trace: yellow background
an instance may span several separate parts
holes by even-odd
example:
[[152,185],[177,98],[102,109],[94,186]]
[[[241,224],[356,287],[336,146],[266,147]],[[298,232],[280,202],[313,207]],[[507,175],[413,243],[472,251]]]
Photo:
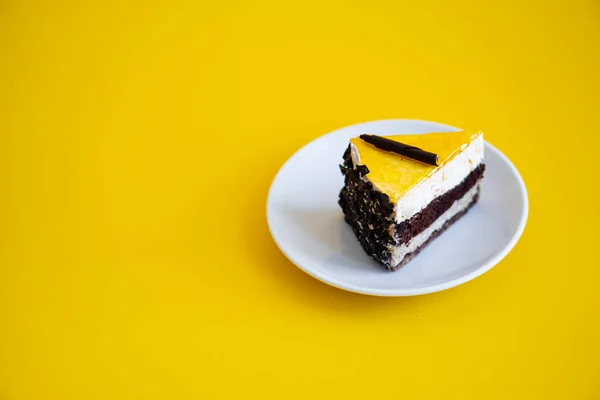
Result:
[[[0,166],[2,182],[0,222],[0,400],[61,399],[365,398],[600,399],[600,264],[597,252],[599,213],[597,205],[600,93],[600,3],[596,0],[520,2],[432,1],[260,1],[246,3],[187,1],[0,1]],[[487,274],[456,289],[416,298],[375,298],[343,292],[311,279],[286,260],[271,240],[265,221],[266,192],[276,171],[294,151],[317,136],[351,123],[386,118],[418,118],[486,131],[486,138],[514,161],[528,186],[531,210],[524,236],[508,257]]]

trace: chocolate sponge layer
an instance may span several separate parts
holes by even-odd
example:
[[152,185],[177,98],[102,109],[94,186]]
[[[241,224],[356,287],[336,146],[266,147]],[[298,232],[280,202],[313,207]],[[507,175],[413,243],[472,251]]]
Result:
[[403,221],[396,226],[398,244],[407,243],[415,236],[422,232],[451,207],[454,202],[464,196],[483,176],[485,169],[485,164],[480,164],[460,183],[452,189],[440,196],[436,198],[431,202],[422,210],[409,219]]
[[435,199],[413,217],[398,224],[395,222],[394,205],[387,195],[373,188],[371,183],[360,178],[369,173],[367,166],[354,166],[350,154],[349,146],[343,156],[344,162],[340,167],[345,179],[345,184],[339,195],[339,203],[345,216],[345,220],[351,227],[365,252],[371,257],[390,270],[394,270],[405,264],[419,252],[432,240],[459,218],[478,200],[478,194],[467,209],[445,224],[440,230],[436,231],[424,245],[406,257],[397,265],[391,265],[391,256],[388,246],[397,246],[408,242],[428,227],[452,206],[453,202],[463,197],[483,176],[485,165],[481,164],[476,168],[459,184],[449,191]]
[[416,256],[435,239],[438,237],[453,224],[469,211],[470,208],[475,205],[479,198],[480,190],[478,187],[476,194],[470,203],[460,212],[444,223],[444,225],[439,229],[433,232],[425,242],[415,250],[410,253],[405,255],[403,259],[397,264],[387,268],[394,271],[405,265]]

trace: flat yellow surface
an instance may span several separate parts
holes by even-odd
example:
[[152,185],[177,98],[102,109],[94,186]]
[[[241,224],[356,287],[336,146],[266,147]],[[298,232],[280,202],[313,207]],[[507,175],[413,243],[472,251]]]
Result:
[[[600,399],[600,263],[598,255],[598,167],[600,92],[600,2],[592,0],[478,2],[356,1],[251,2],[155,1],[0,1],[0,150],[1,191],[0,270],[0,400],[174,399],[337,399]],[[273,176],[288,157],[308,141],[334,129],[361,121],[404,117],[438,121],[468,129],[483,129],[486,138],[514,161],[528,186],[532,210],[523,238],[507,258],[486,275],[452,290],[416,298],[374,298],[343,292],[311,279],[286,260],[271,240],[265,221],[266,194]]]

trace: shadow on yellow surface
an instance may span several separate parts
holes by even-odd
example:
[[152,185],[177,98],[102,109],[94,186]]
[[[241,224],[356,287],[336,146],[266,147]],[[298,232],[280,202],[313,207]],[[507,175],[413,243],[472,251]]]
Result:
[[[595,151],[600,145],[595,125],[600,87],[600,12],[597,1],[505,2],[456,1],[309,2],[295,3],[261,0],[254,2],[132,1],[79,2],[0,1],[0,179],[0,398],[10,400],[282,398],[598,399],[600,293],[596,227],[600,220],[593,192],[598,170]],[[437,121],[467,129],[478,129],[518,167],[530,192],[531,212],[525,235],[509,256],[486,275],[450,291],[412,298],[377,298],[348,293],[318,282],[291,265],[272,242],[265,220],[266,195],[272,179],[285,160],[305,143],[329,131],[358,122],[389,118],[411,118]]]

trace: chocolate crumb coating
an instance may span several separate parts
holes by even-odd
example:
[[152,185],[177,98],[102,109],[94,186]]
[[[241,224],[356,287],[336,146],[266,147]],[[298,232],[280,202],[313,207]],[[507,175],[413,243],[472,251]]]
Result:
[[387,195],[373,188],[372,182],[361,179],[370,172],[367,167],[359,165],[355,166],[352,159],[349,145],[343,156],[343,163],[340,167],[345,179],[345,184],[339,195],[339,203],[345,216],[345,220],[351,227],[365,252],[372,258],[390,270],[395,270],[404,265],[424,248],[430,242],[474,205],[479,196],[479,191],[470,205],[462,212],[450,220],[423,245],[407,256],[397,265],[391,265],[391,254],[387,246],[398,246],[409,241],[428,227],[445,212],[450,208],[455,201],[461,198],[474,186],[480,181],[485,170],[485,165],[481,164],[476,168],[459,184],[449,191],[435,199],[422,210],[411,218],[398,224],[395,220],[394,204],[390,201]]
[[383,265],[389,268],[391,257],[387,245],[395,243],[395,239],[390,233],[390,227],[394,225],[394,206],[387,195],[377,190],[374,190],[371,182],[365,181],[361,178],[368,173],[368,168],[364,166],[354,166],[350,154],[350,147],[348,147],[343,156],[344,161],[340,168],[345,177],[345,184],[340,193],[339,202],[344,214],[346,222],[351,226],[362,247],[367,254]]

